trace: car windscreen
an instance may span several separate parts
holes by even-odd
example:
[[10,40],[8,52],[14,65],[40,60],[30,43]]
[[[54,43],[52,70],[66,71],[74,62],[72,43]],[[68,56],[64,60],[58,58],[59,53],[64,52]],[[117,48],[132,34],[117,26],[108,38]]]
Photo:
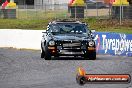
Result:
[[71,23],[73,24],[61,23],[59,24],[52,24],[51,27],[51,32],[54,34],[80,34],[87,33],[88,29],[86,25],[82,24],[75,24]]

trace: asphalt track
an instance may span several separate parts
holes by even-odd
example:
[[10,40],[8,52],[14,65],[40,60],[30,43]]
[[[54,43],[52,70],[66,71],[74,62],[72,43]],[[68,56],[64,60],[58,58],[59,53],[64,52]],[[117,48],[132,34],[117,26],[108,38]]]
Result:
[[86,70],[88,74],[130,74],[132,77],[132,57],[113,56],[105,55],[97,55],[97,60],[92,61],[90,60],[62,60],[44,61],[46,60],[40,58],[40,51],[32,50],[19,50],[11,48],[0,48],[0,88],[132,88],[132,82],[128,84],[87,84],[83,86],[81,86],[77,84],[75,79],[78,67],[81,66]]

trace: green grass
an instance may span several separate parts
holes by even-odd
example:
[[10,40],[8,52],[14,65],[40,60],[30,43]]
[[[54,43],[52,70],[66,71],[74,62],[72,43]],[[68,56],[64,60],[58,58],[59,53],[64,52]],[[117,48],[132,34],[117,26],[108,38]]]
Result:
[[0,29],[37,29],[38,30],[43,29],[43,27],[47,28],[46,27],[49,21],[50,23],[50,20],[26,20],[12,19],[0,19]]
[[[26,9],[27,10],[20,9],[18,9],[20,10],[17,10],[17,14],[16,14],[18,19],[0,19],[0,29],[19,29],[36,30],[42,30],[46,29],[47,26],[49,22],[54,20],[58,18],[60,19],[61,18],[69,18],[68,16],[68,12],[65,10],[57,10],[57,13],[56,10],[54,11],[51,10],[47,11],[39,9],[37,10],[32,9],[34,10]],[[132,20],[127,20],[123,21],[123,24],[121,25],[119,25],[119,20],[110,20],[108,19],[100,20],[93,17],[94,18],[80,19],[80,20],[87,23],[88,24],[90,29],[94,29],[99,32],[114,32],[123,33],[132,34]]]
[[104,32],[114,32],[121,33],[132,34],[132,28],[127,28],[123,27],[121,28],[110,28],[104,29],[106,28],[102,29],[98,29],[95,31]]
[[1,17],[0,22],[0,29],[27,29],[31,30],[29,29],[38,30],[46,29],[47,26],[49,22],[55,19],[60,18],[66,18],[67,14],[67,11],[63,11],[61,10],[56,12],[54,11],[47,11],[45,12],[44,10],[40,10],[39,9],[37,10],[36,10],[32,9],[34,10],[28,9],[30,10],[26,9],[28,10],[19,9],[18,11],[17,9],[16,15],[17,19],[2,19]]
[[36,10],[32,10],[28,9],[30,10],[18,10],[16,14],[17,18],[20,19],[45,19],[49,18],[47,19],[60,18],[64,18],[67,14],[68,13],[65,9],[64,11],[62,10],[54,11],[50,10],[52,11],[38,10],[40,9]]
[[[21,29],[36,30],[42,30],[46,29],[47,26],[50,21],[54,20],[54,17],[53,19],[51,18],[46,18],[44,19],[0,19],[0,29]],[[111,20],[99,20],[92,18],[88,18],[90,19],[84,19],[80,21],[83,21],[89,24],[90,28],[90,29],[94,29],[99,32],[114,32],[123,33],[132,34],[132,25],[131,21],[129,22],[125,21],[124,23],[123,21],[123,25],[119,25],[119,22],[112,20],[114,22],[111,22]]]
[[98,20],[94,18],[89,18],[91,19],[84,19],[83,21],[87,23],[88,25],[89,23],[90,28],[93,29],[94,29],[99,32],[114,32],[121,33],[132,34],[132,20],[126,20],[122,21],[122,23],[120,26],[119,21],[120,20],[110,20],[106,19],[102,20]]

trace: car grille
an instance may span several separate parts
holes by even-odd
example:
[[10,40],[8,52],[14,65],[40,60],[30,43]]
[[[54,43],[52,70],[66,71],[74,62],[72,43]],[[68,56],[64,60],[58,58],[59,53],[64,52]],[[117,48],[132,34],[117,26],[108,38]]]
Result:
[[80,43],[67,43],[63,44],[63,47],[79,47],[80,45]]
[[66,56],[66,54],[71,55],[82,55],[83,53],[81,42],[82,41],[58,41],[57,44],[57,49],[60,51],[58,51],[61,55],[65,54]]
[[65,49],[66,49],[70,48],[68,49],[76,48],[74,49],[80,48],[81,44],[81,42],[79,41],[65,41],[62,43],[62,47]]

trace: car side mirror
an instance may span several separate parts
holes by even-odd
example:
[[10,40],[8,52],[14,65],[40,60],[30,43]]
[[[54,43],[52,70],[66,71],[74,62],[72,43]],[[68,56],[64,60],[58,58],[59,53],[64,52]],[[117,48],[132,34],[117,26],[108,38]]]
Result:
[[45,30],[41,33],[47,33],[47,30]]
[[91,31],[91,37],[94,38],[95,36],[95,32],[96,32],[93,28]]
[[47,34],[47,30],[44,30],[42,33],[42,37],[43,37]]
[[93,28],[91,31],[91,33],[95,33],[96,32]]

